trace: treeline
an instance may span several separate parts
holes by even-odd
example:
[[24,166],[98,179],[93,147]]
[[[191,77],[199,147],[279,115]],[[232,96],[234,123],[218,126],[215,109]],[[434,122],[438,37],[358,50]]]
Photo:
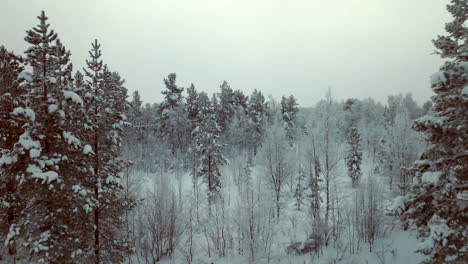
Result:
[[[175,72],[164,78],[163,102],[144,105],[137,90],[128,100],[123,78],[103,63],[100,44],[96,41],[92,43],[86,68],[74,72],[68,51],[48,24],[44,11],[38,18],[40,23],[26,34],[25,41],[31,45],[21,57],[0,47],[0,241],[0,259],[45,263],[117,263],[121,262],[154,263],[166,257],[182,257],[186,263],[201,263],[200,254],[210,257],[244,256],[249,263],[270,262],[275,251],[319,257],[325,247],[335,247],[337,261],[368,246],[370,251],[376,252],[375,242],[393,226],[386,214],[385,200],[401,195],[392,213],[401,215],[405,228],[416,228],[426,240],[420,251],[430,257],[427,263],[462,262],[466,257],[466,197],[468,108],[466,38],[466,0],[453,0],[448,9],[456,19],[447,25],[448,36],[439,38],[434,42],[441,55],[448,60],[430,80],[435,95],[431,101],[419,107],[410,94],[389,96],[385,105],[370,99],[349,99],[339,103],[330,92],[312,108],[301,107],[294,95],[283,96],[279,102],[257,90],[247,95],[223,81],[217,93],[210,95],[191,84],[187,89],[178,85]],[[277,237],[285,226],[296,235],[287,242]]]

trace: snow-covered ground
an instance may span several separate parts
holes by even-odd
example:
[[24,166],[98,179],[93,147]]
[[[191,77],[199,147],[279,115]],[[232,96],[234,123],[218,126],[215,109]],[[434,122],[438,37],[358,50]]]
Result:
[[[306,210],[298,211],[294,205],[294,198],[289,194],[284,194],[280,221],[273,223],[271,253],[269,258],[260,258],[256,263],[365,263],[373,264],[396,263],[417,263],[423,260],[423,255],[414,252],[419,243],[414,232],[401,230],[398,219],[392,216],[386,216],[385,236],[376,240],[371,253],[368,245],[363,243],[360,247],[360,252],[352,253],[347,249],[338,250],[332,245],[325,247],[319,257],[311,254],[297,255],[286,254],[286,248],[294,241],[304,241],[309,231],[310,221]],[[226,215],[231,224],[237,220],[237,209],[241,202],[240,191],[233,177],[235,170],[230,164],[223,168],[223,193],[226,204]],[[199,233],[194,236],[194,263],[239,264],[247,263],[247,257],[233,253],[223,257],[218,257],[216,253],[211,252],[211,257],[208,257],[206,237]],[[332,188],[342,199],[344,207],[351,207],[356,189],[351,187],[351,182],[345,171],[345,164],[339,164],[332,182]],[[370,161],[364,160],[362,182],[366,182],[368,177],[373,177],[384,199],[384,207],[390,207],[393,202],[393,196],[389,194],[387,184],[380,176],[372,173],[374,166]],[[177,196],[190,199],[193,189],[192,179],[189,173],[182,173],[180,177],[171,177],[171,184]],[[178,248],[172,258],[161,260],[161,263],[187,263],[183,253],[186,249],[184,243],[179,243]],[[144,192],[153,190],[154,184],[161,175],[137,172],[145,178]],[[252,168],[252,179],[258,179],[264,172],[262,166],[258,165]],[[206,191],[202,188],[200,192],[201,210],[207,210],[203,206],[206,202]],[[138,258],[132,256],[132,263],[145,263],[142,259],[138,262]],[[179,241],[185,241],[185,237]]]

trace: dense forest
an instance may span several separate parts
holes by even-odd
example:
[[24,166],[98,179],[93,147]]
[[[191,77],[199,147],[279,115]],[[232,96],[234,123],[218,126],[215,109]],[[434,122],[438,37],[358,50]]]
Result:
[[194,84],[184,88],[177,84],[177,73],[170,73],[160,84],[164,100],[156,103],[144,102],[136,89],[130,96],[123,76],[105,63],[105,52],[98,40],[91,41],[85,68],[76,70],[70,62],[71,53],[50,26],[45,11],[38,16],[38,24],[26,32],[25,40],[30,46],[21,55],[0,46],[0,263],[391,263],[467,263],[468,142],[468,31],[466,24],[468,6],[466,0],[452,0],[447,7],[454,20],[446,25],[446,35],[437,37],[433,42],[444,63],[430,79],[433,98],[420,106],[409,93],[390,95],[385,103],[368,98],[335,99],[331,88],[322,88],[327,94],[313,107],[300,106],[301,99],[289,94],[276,99],[259,89],[250,94],[221,80],[218,92],[210,95]]

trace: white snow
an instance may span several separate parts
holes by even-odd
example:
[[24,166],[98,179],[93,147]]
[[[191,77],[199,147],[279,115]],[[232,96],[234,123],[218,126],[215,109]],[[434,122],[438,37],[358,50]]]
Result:
[[463,94],[461,95],[468,95],[468,85],[465,85],[464,88],[463,88],[461,93]]
[[75,193],[79,193],[80,195],[85,196],[87,193],[88,192],[79,185],[74,185],[73,184],[72,189]]
[[13,110],[13,114],[18,115],[23,115],[27,117],[32,121],[35,121],[36,117],[35,116],[35,112],[31,109],[28,107],[24,108],[22,107],[18,107]]
[[6,154],[5,154],[0,157],[0,166],[7,165],[9,165],[13,163],[17,162],[17,155],[10,156]]
[[93,153],[92,148],[91,146],[87,144],[87,146],[86,144],[83,148],[83,154],[86,154]]
[[81,105],[83,105],[83,101],[79,95],[74,92],[70,91],[63,91],[64,97],[67,99],[71,99],[72,101]]
[[58,174],[54,171],[48,171],[44,172],[37,172],[32,174],[31,177],[43,180],[43,182],[50,183],[53,181],[57,180],[58,176]]
[[20,228],[15,224],[12,224],[9,229],[9,233],[8,233],[6,238],[5,241],[5,245],[8,245],[10,243],[11,239],[15,237],[17,235],[19,235]]
[[402,213],[405,207],[405,204],[408,199],[408,197],[406,196],[399,196],[394,199],[392,204],[389,209],[393,214],[397,214],[398,215]]
[[24,79],[29,82],[33,82],[31,81],[33,80],[31,74],[28,72],[22,72],[20,73],[19,73],[17,78],[20,79]]
[[49,247],[41,244],[41,243],[45,242],[50,238],[51,234],[51,232],[49,231],[45,231],[40,234],[40,238],[39,241],[34,242],[34,250],[36,253],[40,251],[46,251],[50,248]]
[[426,124],[431,123],[441,125],[446,119],[447,121],[447,117],[442,117],[426,115],[416,120],[418,122],[424,123]]
[[55,104],[52,104],[48,106],[48,112],[51,113],[55,112],[58,108],[59,107]]
[[430,82],[432,86],[438,86],[441,82],[445,82],[446,80],[446,79],[442,72],[437,72],[433,74],[432,74],[430,78]]
[[38,149],[41,147],[40,142],[31,139],[31,138],[29,134],[29,131],[27,131],[21,135],[19,139],[19,142],[24,148],[29,150],[30,149],[34,148]]
[[39,149],[34,149],[36,148],[30,150],[30,158],[36,158],[40,156],[41,152],[41,150]]
[[57,81],[55,77],[48,77],[48,81],[51,83],[55,84]]
[[72,144],[76,145],[80,145],[81,143],[82,142],[71,133],[72,132],[63,131],[63,138],[67,140],[68,144],[72,145]]
[[443,173],[439,171],[435,172],[427,172],[423,173],[422,178],[422,182],[436,184],[438,181],[440,177]]
[[430,233],[428,237],[422,242],[419,244],[418,249],[424,250],[422,249],[430,250],[433,246],[435,241],[441,241],[444,246],[448,241],[447,242],[447,238],[451,233],[451,232],[450,228],[446,225],[446,221],[438,216],[439,215],[435,215],[429,220],[428,225],[429,229],[430,227]]
[[92,211],[92,209],[88,204],[84,204],[86,205],[83,205],[83,209],[87,212],[88,212],[88,213]]
[[434,163],[431,161],[426,159],[424,160],[418,160],[414,162],[415,164],[420,165],[428,165],[430,166]]

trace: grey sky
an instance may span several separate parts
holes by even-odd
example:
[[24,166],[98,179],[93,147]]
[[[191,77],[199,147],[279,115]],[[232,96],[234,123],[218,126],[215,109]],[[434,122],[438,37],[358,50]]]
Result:
[[104,61],[114,70],[120,72],[127,82],[126,86],[130,91],[139,90],[145,102],[157,102],[161,100],[161,92],[164,87],[162,80],[168,73],[176,72],[180,86],[187,87],[192,81],[198,89],[211,93],[216,91],[223,80],[228,81],[233,89],[240,89],[249,94],[256,88],[277,98],[285,94],[295,94],[301,105],[310,106],[323,97],[327,87],[331,85],[334,96],[339,99],[372,97],[383,102],[389,94],[412,92],[418,103],[430,98],[429,76],[438,69],[442,61],[435,55],[431,55],[434,49],[431,40],[444,32],[444,23],[449,21],[450,17],[445,8],[448,1],[440,0],[207,0],[146,0],[115,0],[45,1],[1,0],[0,19],[0,44],[18,53],[24,51],[27,45],[24,41],[25,31],[38,23],[36,16],[44,9],[52,28],[57,31],[62,41],[72,53],[72,60],[76,70],[82,68],[92,41],[96,38],[102,43]]

